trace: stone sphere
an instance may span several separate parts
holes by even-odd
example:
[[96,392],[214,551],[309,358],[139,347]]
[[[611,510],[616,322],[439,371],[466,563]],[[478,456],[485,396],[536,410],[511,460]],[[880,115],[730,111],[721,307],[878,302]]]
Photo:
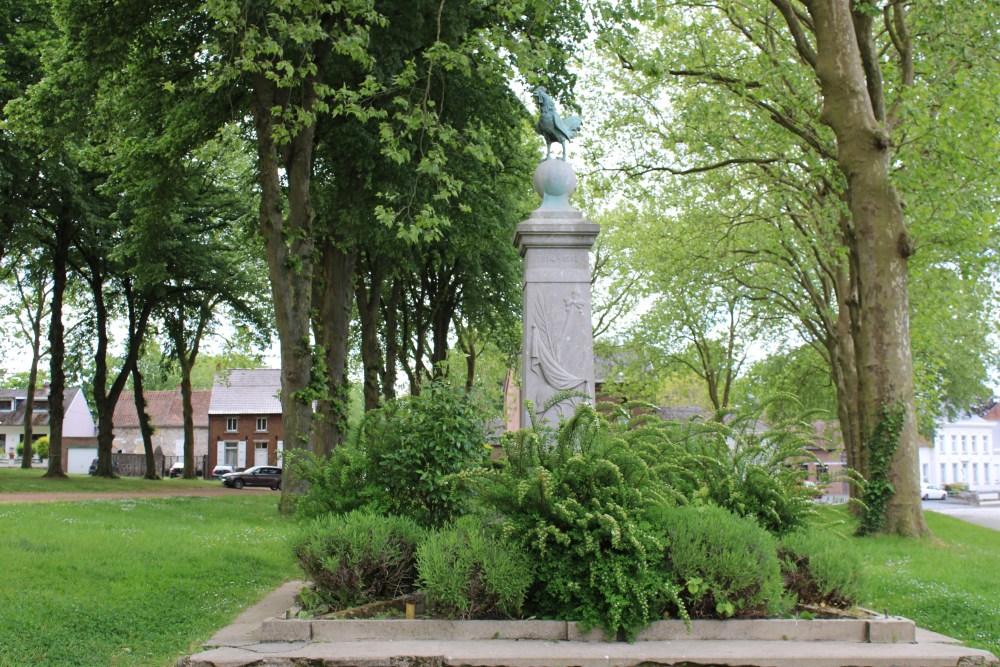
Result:
[[542,197],[543,203],[558,204],[569,206],[568,200],[575,189],[577,182],[577,177],[571,165],[564,160],[556,159],[547,159],[540,164],[534,172],[533,183],[535,191]]

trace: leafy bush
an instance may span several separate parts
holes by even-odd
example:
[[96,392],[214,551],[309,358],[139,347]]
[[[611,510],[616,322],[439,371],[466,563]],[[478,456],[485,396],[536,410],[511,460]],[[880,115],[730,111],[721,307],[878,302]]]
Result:
[[358,509],[409,516],[425,527],[441,526],[462,513],[468,504],[467,489],[457,482],[456,475],[478,467],[488,460],[492,449],[485,444],[488,411],[474,392],[469,393],[444,381],[431,381],[424,386],[420,395],[404,397],[367,413],[358,428],[356,440],[336,448],[326,461],[302,454],[289,462],[310,487],[297,501],[296,510],[301,516],[319,516],[326,512],[342,512]]
[[49,447],[50,441],[48,436],[42,436],[42,437],[33,442],[33,452],[40,460],[48,458]]
[[672,573],[675,583],[682,587],[681,597],[691,617],[757,616],[777,612],[782,606],[782,583],[775,538],[755,522],[735,515],[726,509],[712,506],[688,507],[658,507],[651,512],[669,538],[666,570]]
[[547,442],[537,430],[505,435],[503,442],[508,455],[507,466],[483,475],[479,496],[485,510],[502,517],[505,534],[518,541],[536,561],[536,582],[528,596],[532,614],[582,622],[584,627],[599,626],[613,636],[619,633],[630,639],[672,603],[683,614],[676,588],[663,571],[663,535],[644,520],[648,505],[664,501],[664,490],[644,459],[590,405],[581,405],[574,416],[560,428],[556,442]]
[[497,539],[487,534],[475,518],[464,517],[451,526],[429,535],[418,548],[417,559],[420,586],[425,593],[428,609],[452,618],[509,618],[519,616],[528,589],[533,580],[531,564],[526,554],[508,540]]
[[661,449],[656,472],[672,487],[696,504],[708,502],[728,509],[740,516],[753,518],[772,533],[781,534],[799,528],[815,511],[808,489],[802,484],[807,474],[798,463],[812,457],[808,450],[817,437],[810,425],[797,422],[781,422],[764,427],[758,419],[764,407],[720,414],[713,421],[678,423],[647,421],[641,437]]
[[800,603],[815,605],[823,604],[840,607],[851,606],[857,601],[861,591],[862,561],[846,540],[826,531],[806,529],[790,533],[782,537],[779,544],[779,556],[781,560],[786,590],[796,595]]
[[365,512],[355,511],[342,515],[330,515],[307,522],[293,543],[293,551],[300,565],[313,582],[325,602],[340,608],[345,608],[396,597],[411,592],[416,578],[416,550],[424,532],[412,521],[402,517],[387,517]]
[[368,476],[369,463],[366,455],[354,444],[346,443],[337,447],[325,458],[316,457],[313,453],[301,450],[286,452],[285,466],[294,469],[296,478],[306,481],[306,489],[295,497],[295,510],[297,515],[304,518],[320,517],[329,514],[340,514],[356,510],[363,510],[377,514],[389,513],[390,504],[385,490],[370,482]]

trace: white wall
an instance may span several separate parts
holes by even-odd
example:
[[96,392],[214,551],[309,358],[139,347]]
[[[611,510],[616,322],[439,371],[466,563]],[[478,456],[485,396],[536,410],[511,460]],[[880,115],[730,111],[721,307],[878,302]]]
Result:
[[919,452],[919,471],[922,482],[940,485],[958,482],[967,484],[971,490],[983,490],[1000,488],[1000,422],[989,421],[977,416],[966,416],[953,422],[939,421],[932,447],[920,447]]
[[65,407],[63,430],[63,437],[92,437],[96,435],[96,426],[82,391],[77,391],[73,401]]

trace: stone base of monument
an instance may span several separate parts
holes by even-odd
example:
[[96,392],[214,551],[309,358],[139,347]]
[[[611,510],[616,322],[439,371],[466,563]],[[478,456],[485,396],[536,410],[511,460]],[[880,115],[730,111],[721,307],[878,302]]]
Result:
[[486,667],[648,666],[833,667],[1000,667],[1000,662],[991,653],[962,646],[955,640],[917,628],[912,621],[898,617],[802,620],[784,619],[693,621],[690,633],[681,621],[658,621],[646,629],[635,642],[609,641],[599,630],[584,634],[578,624],[559,621],[287,620],[283,617],[302,583],[294,581],[282,587],[206,643],[207,651],[182,658],[177,664],[186,667],[300,666],[377,667],[479,666]]

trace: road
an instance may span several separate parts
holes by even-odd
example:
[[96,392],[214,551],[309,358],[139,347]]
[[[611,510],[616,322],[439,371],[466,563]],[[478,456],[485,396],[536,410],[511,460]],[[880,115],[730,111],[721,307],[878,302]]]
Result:
[[950,500],[943,501],[923,501],[922,506],[925,511],[932,511],[944,514],[975,524],[1000,531],[1000,505],[972,506]]

